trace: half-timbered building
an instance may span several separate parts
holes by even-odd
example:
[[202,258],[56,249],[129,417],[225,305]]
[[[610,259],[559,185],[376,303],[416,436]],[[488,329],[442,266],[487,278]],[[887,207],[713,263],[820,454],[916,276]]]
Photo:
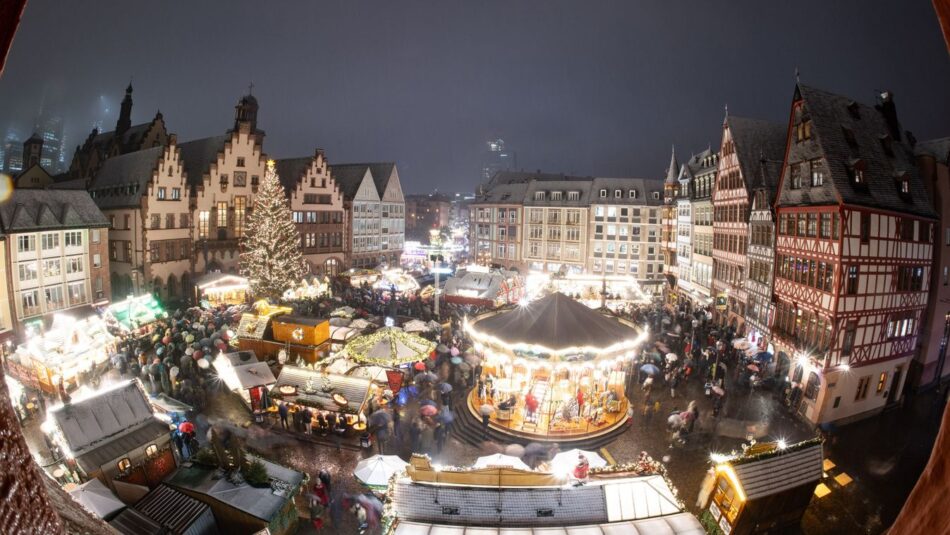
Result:
[[680,186],[679,179],[680,168],[676,159],[674,147],[671,155],[671,159],[664,182],[663,197],[663,205],[661,209],[661,247],[665,266],[664,271],[667,281],[667,290],[668,303],[672,304],[676,303],[678,296],[677,288],[678,284],[677,245],[677,230],[678,222],[677,201]]
[[[770,342],[770,330],[773,307],[772,296],[774,269],[774,255],[775,221],[773,209],[784,156],[785,143],[783,135],[770,154],[763,153],[760,157],[759,166],[751,185],[752,200],[750,209],[748,259],[746,285],[748,299],[746,308],[747,338],[761,350],[766,350]],[[787,370],[789,363],[786,359],[777,364],[777,372],[782,373]]]
[[875,412],[901,398],[909,362],[913,356],[928,296],[936,215],[920,178],[906,134],[901,131],[891,93],[883,92],[876,107],[798,84],[795,91],[790,114],[786,154],[776,205],[777,226],[774,291],[776,306],[772,333],[777,349],[792,357],[791,377],[800,415],[813,423],[852,420]]
[[747,255],[749,235],[750,184],[758,168],[761,153],[779,137],[784,136],[785,127],[765,121],[727,115],[724,121],[718,173],[713,193],[713,291],[716,295],[717,305],[716,316],[720,325],[727,326],[740,335],[746,332],[745,320],[748,292],[745,286],[747,274]]

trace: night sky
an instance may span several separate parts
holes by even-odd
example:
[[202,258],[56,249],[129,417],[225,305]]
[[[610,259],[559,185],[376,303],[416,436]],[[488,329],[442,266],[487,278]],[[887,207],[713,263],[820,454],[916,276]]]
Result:
[[252,81],[260,105],[259,126],[268,132],[264,150],[273,157],[310,155],[315,147],[324,148],[331,163],[396,160],[406,192],[473,190],[477,182],[486,139],[501,137],[518,153],[519,167],[585,175],[662,177],[672,143],[681,157],[719,143],[724,104],[735,114],[786,122],[797,67],[804,83],[872,103],[877,89],[893,90],[902,124],[921,140],[950,135],[950,62],[930,0],[848,1],[743,2],[523,1],[473,1],[167,2],[30,0],[0,85],[0,134],[17,122],[27,131],[40,104],[65,117],[70,148],[86,137],[95,119],[101,96],[112,102],[112,114],[102,122],[112,130],[124,89],[131,77],[135,89],[133,123],[148,121],[161,108],[170,130],[182,140],[221,134],[232,125],[234,104]]

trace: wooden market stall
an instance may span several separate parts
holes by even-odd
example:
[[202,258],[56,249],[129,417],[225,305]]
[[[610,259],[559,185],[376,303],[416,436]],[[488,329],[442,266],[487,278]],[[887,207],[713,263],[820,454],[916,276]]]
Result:
[[561,293],[553,293],[537,301],[485,314],[465,323],[465,330],[483,361],[483,375],[469,396],[469,409],[477,416],[486,411],[491,412],[490,426],[505,433],[539,439],[577,439],[614,430],[626,421],[628,404],[625,394],[627,364],[645,337],[644,332],[625,320],[598,312]]
[[253,311],[243,314],[237,330],[238,346],[241,351],[252,351],[260,357],[265,359],[279,355],[282,350],[290,362],[299,358],[310,364],[315,363],[328,355],[330,348],[330,324],[328,319],[293,315],[293,308],[269,305],[265,302],[258,302],[253,306]]
[[220,272],[213,272],[200,276],[195,283],[195,290],[197,302],[206,301],[212,306],[225,305],[237,305],[246,303],[249,292],[249,284],[247,279],[238,275]]
[[788,446],[782,442],[756,444],[747,449],[742,455],[714,457],[715,465],[704,483],[700,499],[704,510],[700,518],[709,533],[715,535],[740,535],[781,531],[799,523],[823,475],[823,452],[821,439],[815,439]]
[[230,390],[239,395],[244,404],[253,412],[264,409],[268,405],[267,398],[267,389],[277,382],[266,362],[259,362],[254,352],[249,351],[239,351],[225,354],[219,354],[213,362],[214,367],[221,379]]
[[[270,398],[288,403],[292,413],[307,408],[327,416],[331,413],[343,415],[348,427],[358,430],[365,429],[366,416],[364,411],[375,388],[370,380],[327,373],[294,366],[285,365],[281,370],[276,382],[270,390]],[[312,424],[316,425],[316,413]]]

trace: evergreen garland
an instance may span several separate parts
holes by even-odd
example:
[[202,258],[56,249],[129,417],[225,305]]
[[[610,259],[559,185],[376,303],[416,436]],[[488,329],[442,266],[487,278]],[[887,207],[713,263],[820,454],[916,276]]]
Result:
[[257,297],[278,300],[288,288],[295,287],[308,270],[300,248],[300,236],[292,220],[292,214],[272,160],[267,163],[266,173],[254,202],[254,208],[248,216],[246,232],[241,241],[241,274],[248,278],[251,291]]

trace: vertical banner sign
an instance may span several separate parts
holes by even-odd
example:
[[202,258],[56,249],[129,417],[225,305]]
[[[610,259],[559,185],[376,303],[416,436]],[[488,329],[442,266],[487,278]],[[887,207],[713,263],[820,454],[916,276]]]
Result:
[[388,384],[394,395],[398,393],[401,388],[403,381],[403,376],[401,372],[394,370],[387,370],[386,372]]

